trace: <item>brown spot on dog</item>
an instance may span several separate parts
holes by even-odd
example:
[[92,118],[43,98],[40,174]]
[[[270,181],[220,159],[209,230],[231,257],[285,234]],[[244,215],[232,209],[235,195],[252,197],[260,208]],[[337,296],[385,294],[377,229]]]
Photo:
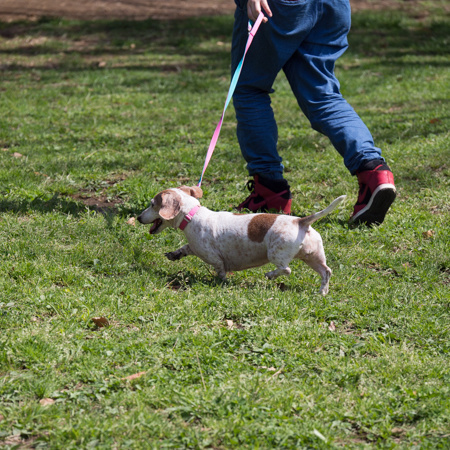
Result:
[[162,203],[162,192],[156,195],[153,200],[154,200],[154,205],[159,208],[161,207]]
[[165,189],[167,190],[162,191],[155,196],[154,198],[154,202],[156,206],[161,206],[163,202],[163,196],[165,196],[167,194],[173,194],[178,195],[169,189]]
[[169,190],[165,190],[155,196],[154,202],[157,207],[160,207],[159,214],[162,218],[166,220],[170,220],[174,218],[179,212],[181,207],[181,200],[180,195],[173,191]]
[[178,188],[187,194],[197,199],[202,198],[203,194],[203,192],[201,188],[197,186],[187,187],[189,186],[181,186]]
[[251,241],[260,243],[263,242],[264,238],[276,220],[278,216],[274,214],[259,214],[254,216],[249,223],[248,228],[248,236]]

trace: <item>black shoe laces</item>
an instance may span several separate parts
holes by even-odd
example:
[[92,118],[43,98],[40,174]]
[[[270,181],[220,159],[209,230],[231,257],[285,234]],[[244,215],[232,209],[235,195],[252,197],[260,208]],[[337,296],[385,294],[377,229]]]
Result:
[[253,192],[255,187],[255,183],[254,180],[248,180],[245,186],[246,186],[247,189],[251,192]]

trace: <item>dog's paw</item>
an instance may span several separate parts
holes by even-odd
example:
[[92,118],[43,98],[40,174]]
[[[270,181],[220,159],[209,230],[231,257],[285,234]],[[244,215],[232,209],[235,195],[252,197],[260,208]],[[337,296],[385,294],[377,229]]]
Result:
[[170,261],[174,261],[178,260],[182,257],[182,253],[178,250],[176,251],[165,253],[166,258],[170,260]]

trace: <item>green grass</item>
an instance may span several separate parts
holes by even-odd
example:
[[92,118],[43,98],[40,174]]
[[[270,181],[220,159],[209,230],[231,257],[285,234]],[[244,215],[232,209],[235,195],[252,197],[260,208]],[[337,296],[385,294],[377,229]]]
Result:
[[[394,172],[399,195],[382,227],[349,229],[347,223],[358,187],[327,140],[310,129],[281,75],[272,99],[280,130],[280,149],[294,193],[293,209],[298,216],[312,213],[344,193],[350,200],[337,212],[314,225],[323,238],[332,277],[328,297],[318,296],[319,276],[300,261],[292,263],[292,276],[273,282],[264,279],[265,268],[234,273],[224,285],[202,261],[190,257],[172,264],[162,255],[183,243],[182,233],[172,230],[151,238],[146,227],[127,224],[160,189],[197,182],[210,139],[221,112],[229,81],[229,57],[232,16],[175,22],[86,22],[46,20],[0,24],[0,448],[57,448],[450,448],[449,286],[450,282],[449,190],[449,16],[442,3],[432,0],[406,12],[386,11],[354,13],[349,52],[339,61],[337,72],[344,95],[366,121]],[[245,196],[246,170],[236,142],[234,113],[231,106],[205,179],[203,204],[214,210],[228,210]],[[91,318],[106,317],[110,326],[97,329]],[[41,399],[51,399],[54,403],[43,407]],[[143,372],[138,379],[125,378]]]

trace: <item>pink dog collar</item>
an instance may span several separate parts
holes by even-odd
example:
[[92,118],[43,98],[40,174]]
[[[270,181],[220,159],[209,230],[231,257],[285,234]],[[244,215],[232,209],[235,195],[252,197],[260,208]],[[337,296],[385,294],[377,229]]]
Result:
[[197,205],[185,216],[179,227],[182,230],[184,230],[186,226],[187,226],[199,209],[200,209],[201,205]]

